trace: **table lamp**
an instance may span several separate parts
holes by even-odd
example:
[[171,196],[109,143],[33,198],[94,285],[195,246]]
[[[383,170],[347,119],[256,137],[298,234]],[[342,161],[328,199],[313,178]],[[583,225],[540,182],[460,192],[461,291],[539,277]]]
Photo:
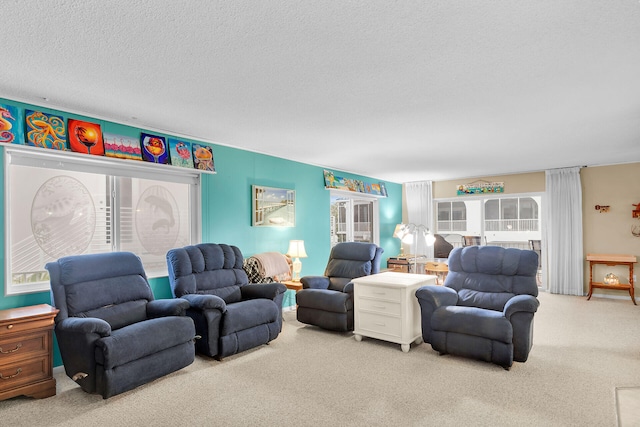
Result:
[[397,238],[401,240],[400,254],[397,256],[400,258],[404,257],[404,248],[402,244],[402,238],[404,235],[404,223],[400,223],[395,226],[394,232],[392,237]]
[[287,253],[287,255],[294,259],[292,264],[293,268],[293,275],[292,280],[296,282],[300,281],[300,275],[302,264],[299,258],[303,258],[307,257],[305,249],[303,240],[291,240],[289,243],[289,247]]

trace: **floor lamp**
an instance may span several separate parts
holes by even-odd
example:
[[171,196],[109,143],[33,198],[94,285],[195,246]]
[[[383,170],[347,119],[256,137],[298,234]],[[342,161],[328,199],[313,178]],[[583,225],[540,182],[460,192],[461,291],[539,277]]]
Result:
[[[417,251],[417,236],[423,238],[428,246],[432,246],[435,242],[435,237],[426,226],[411,223],[407,224],[400,224],[401,226],[397,234],[402,242],[410,245],[416,242],[416,253]],[[414,273],[416,273],[417,265],[417,253],[413,254]]]

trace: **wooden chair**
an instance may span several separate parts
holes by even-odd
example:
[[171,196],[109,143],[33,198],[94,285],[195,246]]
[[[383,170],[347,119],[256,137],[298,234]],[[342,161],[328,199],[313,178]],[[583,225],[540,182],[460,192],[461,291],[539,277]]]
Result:
[[468,246],[477,246],[481,245],[481,237],[479,236],[463,236],[463,243],[465,247]]

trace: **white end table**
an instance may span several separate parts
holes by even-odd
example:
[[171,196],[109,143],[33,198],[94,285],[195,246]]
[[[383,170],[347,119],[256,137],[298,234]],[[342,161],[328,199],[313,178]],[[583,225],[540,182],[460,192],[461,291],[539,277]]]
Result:
[[426,285],[436,285],[436,275],[431,275],[390,272],[376,274],[353,279],[354,287],[354,332],[356,341],[361,341],[363,336],[379,339],[400,344],[403,352],[409,352],[411,342],[418,344],[422,342],[421,319],[419,304],[414,292],[420,287]]

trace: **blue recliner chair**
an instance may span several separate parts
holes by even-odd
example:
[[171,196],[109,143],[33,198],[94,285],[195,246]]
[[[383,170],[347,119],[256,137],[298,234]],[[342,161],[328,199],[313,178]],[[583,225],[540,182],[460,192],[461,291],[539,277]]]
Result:
[[195,329],[192,319],[185,316],[189,303],[184,300],[168,299],[155,301],[141,262],[135,254],[127,252],[112,252],[97,254],[70,256],[45,264],[50,276],[52,304],[59,309],[55,322],[55,331],[66,374],[80,385],[83,390],[90,393],[99,393],[105,399],[133,388],[190,365],[195,359],[194,341]]
[[525,362],[532,347],[533,337],[533,317],[539,305],[536,278],[538,266],[538,256],[534,251],[492,246],[472,246],[461,248],[456,248],[450,253],[448,261],[449,272],[443,286],[424,286],[415,291],[421,308],[423,339],[441,354],[453,354],[491,362],[509,369],[514,361]]
[[257,284],[249,284],[247,275],[243,268],[243,255],[237,247],[224,244],[203,243],[193,246],[171,249],[167,254],[167,258],[170,286],[175,297],[188,300],[191,306],[186,314],[194,320],[197,333],[203,337],[196,342],[196,351],[218,359],[244,351],[270,342],[278,336],[282,327],[282,302],[286,286],[281,283]]
[[306,276],[301,278],[303,289],[297,292],[296,296],[297,308],[297,320],[304,323],[320,327],[324,329],[343,332],[353,331],[354,327],[353,298],[353,286],[352,279],[378,273],[383,249],[374,244],[357,242],[345,242],[337,244],[332,248],[327,266],[323,276]]

